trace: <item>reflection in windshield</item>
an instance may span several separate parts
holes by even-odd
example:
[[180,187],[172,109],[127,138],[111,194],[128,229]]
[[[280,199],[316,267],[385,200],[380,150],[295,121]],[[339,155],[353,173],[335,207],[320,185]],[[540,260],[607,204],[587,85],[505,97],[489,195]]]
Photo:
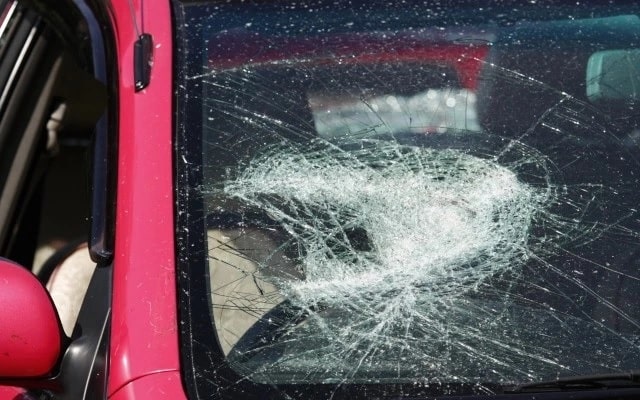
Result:
[[369,99],[357,98],[326,97],[311,94],[309,101],[318,135],[327,138],[344,136],[346,132],[352,137],[357,133],[364,136],[413,132],[418,133],[441,133],[457,131],[480,131],[475,112],[475,93],[467,89],[448,89],[445,90],[430,89],[424,92],[409,96],[386,95]]
[[[376,39],[375,54],[343,50],[334,60],[314,59],[304,51],[315,40],[306,38],[298,48],[290,38],[285,44],[301,52],[286,60],[253,58],[245,65],[216,64],[215,58],[197,78],[203,83],[203,123],[204,184],[198,188],[205,200],[212,313],[218,339],[230,367],[251,381],[270,384],[315,383],[338,385],[361,383],[427,385],[437,383],[509,384],[575,375],[622,371],[637,368],[640,360],[640,313],[636,298],[640,284],[639,264],[640,222],[637,211],[639,162],[637,118],[619,104],[593,103],[586,97],[586,63],[593,53],[615,46],[600,30],[615,30],[618,19],[604,19],[600,22],[531,24],[495,31],[492,47],[474,42],[448,47],[439,36],[419,35],[406,47],[432,49],[422,61],[396,54],[393,63],[376,55],[395,50],[397,42]],[[640,30],[638,19],[625,17],[620,37],[635,38]],[[556,43],[555,32],[580,31],[577,44]],[[472,84],[463,78],[458,64],[478,65]],[[209,52],[227,42],[209,41]]]

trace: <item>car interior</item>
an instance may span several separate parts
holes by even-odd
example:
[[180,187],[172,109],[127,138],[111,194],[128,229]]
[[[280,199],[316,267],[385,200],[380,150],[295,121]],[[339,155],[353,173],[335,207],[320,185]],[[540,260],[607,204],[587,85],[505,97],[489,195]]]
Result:
[[94,126],[106,107],[106,89],[93,78],[90,61],[83,46],[65,32],[62,25],[52,30],[53,24],[27,3],[3,0],[0,4],[0,86],[4,88],[0,98],[0,256],[16,261],[36,274],[48,287],[60,313],[66,334],[71,336],[75,319],[95,264],[90,259],[86,244],[89,235],[91,146]]

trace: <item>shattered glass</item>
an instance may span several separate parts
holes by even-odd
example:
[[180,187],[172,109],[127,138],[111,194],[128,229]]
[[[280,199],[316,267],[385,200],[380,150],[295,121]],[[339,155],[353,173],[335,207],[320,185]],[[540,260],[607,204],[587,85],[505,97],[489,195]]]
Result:
[[637,99],[592,102],[586,96],[586,66],[590,55],[605,49],[640,47],[640,17],[627,14],[596,18],[481,25],[366,32],[265,34],[249,20],[236,30],[213,29],[206,40],[207,59],[202,73],[189,78],[201,82],[203,182],[197,189],[204,203],[212,323],[227,364],[242,377],[263,384],[319,383],[339,386],[357,383],[429,385],[434,383],[511,384],[568,376],[631,370],[640,366],[640,219],[638,214],[640,158]]

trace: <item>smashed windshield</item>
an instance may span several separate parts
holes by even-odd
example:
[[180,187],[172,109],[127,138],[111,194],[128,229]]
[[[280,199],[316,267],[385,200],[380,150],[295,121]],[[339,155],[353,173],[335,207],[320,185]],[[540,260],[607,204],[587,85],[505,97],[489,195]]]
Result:
[[301,399],[312,398],[306,387],[324,399],[355,386],[349,398],[377,388],[390,395],[453,394],[498,394],[515,385],[566,377],[620,372],[640,368],[640,232],[638,179],[640,172],[640,19],[637,7],[565,7],[499,2],[491,6],[464,3],[454,8],[411,3],[389,7],[373,2],[350,6],[275,2],[254,4],[177,4],[180,63],[178,67],[178,220],[184,335],[196,386],[220,393],[248,393],[259,388]]

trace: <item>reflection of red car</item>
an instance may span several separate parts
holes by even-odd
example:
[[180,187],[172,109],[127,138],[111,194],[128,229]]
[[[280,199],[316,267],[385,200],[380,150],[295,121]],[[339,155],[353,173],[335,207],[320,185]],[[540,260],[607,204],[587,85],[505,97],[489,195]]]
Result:
[[[617,98],[615,119],[604,112],[609,93],[583,78],[591,54],[598,54],[603,71],[611,63],[608,51],[637,45],[639,7],[565,8],[531,2],[517,7],[506,1],[480,8],[476,2],[425,2],[417,8],[366,1],[345,5],[304,2],[89,0],[0,0],[0,400],[65,399],[343,399],[513,395],[515,399],[594,399],[600,394],[636,399],[636,373],[622,373],[639,365],[637,293],[640,288],[637,263],[638,215],[635,99]],[[582,91],[588,84],[595,93],[593,105]],[[90,174],[90,196],[83,189]]]
[[306,38],[298,39],[266,37],[248,32],[234,31],[220,33],[211,39],[221,44],[209,48],[209,66],[214,69],[227,69],[241,66],[280,63],[284,60],[294,60],[304,63],[306,59],[309,64],[365,64],[396,63],[429,63],[454,69],[462,87],[469,89],[476,89],[478,76],[489,46],[478,44],[473,45],[458,44],[443,40],[406,34],[398,34],[391,37],[381,34],[335,35],[326,35],[316,38]]

